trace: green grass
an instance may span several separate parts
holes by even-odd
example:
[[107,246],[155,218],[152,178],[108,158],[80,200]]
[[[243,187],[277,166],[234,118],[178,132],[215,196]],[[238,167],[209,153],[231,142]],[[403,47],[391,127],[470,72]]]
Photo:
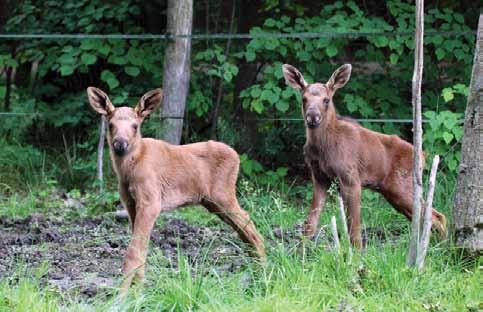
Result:
[[[364,227],[382,227],[403,232],[395,243],[382,245],[371,239],[366,250],[355,253],[351,262],[347,261],[346,255],[327,251],[321,246],[314,246],[309,243],[305,247],[290,245],[274,240],[267,245],[268,261],[263,265],[251,259],[239,271],[221,274],[213,270],[208,257],[202,255],[192,264],[180,253],[178,268],[165,268],[166,261],[159,250],[151,248],[148,264],[147,280],[144,286],[133,287],[127,299],[120,303],[117,297],[104,294],[87,301],[79,301],[41,286],[40,274],[34,275],[25,271],[16,278],[0,281],[0,311],[193,311],[428,311],[477,311],[481,295],[481,274],[476,263],[462,260],[447,242],[432,241],[423,273],[408,269],[405,264],[409,223],[380,198],[364,191],[362,206]],[[240,204],[249,211],[261,233],[266,237],[273,237],[273,226],[279,226],[288,229],[304,220],[310,193],[295,196],[293,189],[287,188],[282,192],[241,182]],[[170,213],[191,223],[205,226],[218,227],[225,226],[216,218],[197,206]],[[437,207],[448,215],[451,207],[452,180],[442,176],[435,201]],[[321,218],[321,223],[327,223],[332,215],[338,215],[332,198]]]

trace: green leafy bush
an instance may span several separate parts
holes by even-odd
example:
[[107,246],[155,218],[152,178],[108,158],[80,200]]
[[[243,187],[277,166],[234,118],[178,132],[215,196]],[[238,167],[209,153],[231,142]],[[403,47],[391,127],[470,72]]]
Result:
[[[364,7],[353,1],[337,1],[331,4],[310,4],[300,1],[269,1],[256,4],[259,17],[245,21],[251,34],[292,33],[385,33],[377,36],[328,36],[301,38],[259,38],[231,41],[231,53],[226,53],[226,41],[192,40],[192,70],[183,137],[185,142],[210,139],[215,105],[221,90],[218,120],[218,139],[224,141],[251,160],[258,162],[262,168],[256,175],[278,171],[279,167],[290,168],[303,164],[302,147],[306,137],[301,119],[299,94],[285,85],[281,70],[282,63],[293,64],[302,71],[309,82],[325,82],[336,67],[345,62],[354,63],[354,72],[348,85],[337,93],[334,100],[339,113],[357,118],[388,118],[405,119],[411,117],[411,81],[413,66],[413,52],[414,4],[392,0],[386,1],[383,14],[370,1]],[[49,173],[69,188],[81,188],[95,181],[95,149],[97,144],[99,120],[87,105],[85,87],[94,85],[107,91],[115,105],[133,105],[143,93],[161,85],[166,40],[76,39],[48,40],[34,39],[0,42],[0,68],[7,66],[17,73],[11,89],[9,111],[35,113],[31,115],[4,118],[0,124],[1,138],[8,144],[31,146],[52,159]],[[465,105],[474,47],[474,35],[446,36],[440,32],[470,31],[477,17],[466,6],[428,3],[425,18],[425,60],[423,94],[423,108],[430,123],[425,128],[425,150],[443,155],[447,170],[454,172],[457,165],[461,125],[451,123],[455,119],[461,119]],[[26,0],[14,5],[14,10],[4,26],[4,33],[120,33],[139,34],[148,32],[145,3],[139,0],[103,1],[40,1]],[[397,134],[411,141],[411,126],[406,124],[383,123],[362,123],[373,130]],[[220,30],[229,23],[226,15],[214,18],[214,12],[206,16],[206,30],[198,22],[193,32]],[[152,118],[143,125],[144,136],[159,136],[160,119]],[[195,2],[195,16],[207,12]],[[0,103],[6,97],[6,88],[3,84],[0,88]],[[164,18],[165,12],[160,10],[159,17]],[[394,35],[401,32],[409,35]]]

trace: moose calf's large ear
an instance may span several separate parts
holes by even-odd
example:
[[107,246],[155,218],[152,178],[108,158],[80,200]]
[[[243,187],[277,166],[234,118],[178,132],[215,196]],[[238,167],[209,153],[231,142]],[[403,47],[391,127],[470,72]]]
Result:
[[334,72],[329,80],[326,85],[330,89],[334,91],[337,89],[341,88],[349,81],[352,67],[351,64],[344,64],[336,70]]
[[301,90],[305,89],[308,85],[304,79],[303,75],[294,67],[293,66],[288,64],[283,64],[282,67],[283,74],[287,84],[293,88],[296,89]]
[[113,113],[115,109],[109,98],[106,93],[99,89],[94,87],[88,87],[87,89],[88,99],[91,106],[94,110],[103,115],[109,115]]
[[147,116],[155,110],[160,105],[162,101],[163,91],[161,88],[158,88],[150,91],[143,95],[139,101],[135,109],[136,113],[141,117],[143,118]]

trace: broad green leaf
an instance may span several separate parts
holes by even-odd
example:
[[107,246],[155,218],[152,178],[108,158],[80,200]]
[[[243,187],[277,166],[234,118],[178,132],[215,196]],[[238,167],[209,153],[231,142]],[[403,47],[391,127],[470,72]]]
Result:
[[275,105],[276,109],[284,113],[289,109],[289,103],[287,101],[283,100],[280,100],[275,103]]
[[106,44],[102,44],[98,49],[99,53],[101,53],[103,55],[108,55],[111,49],[110,45]]
[[106,82],[111,90],[116,88],[120,83],[112,72],[108,70],[104,70],[101,74],[101,79]]
[[233,75],[230,73],[232,72],[226,71],[223,73],[223,77],[226,82],[231,82]]
[[443,37],[441,35],[437,35],[433,37],[433,43],[436,45],[438,45],[442,44],[443,40]]
[[457,127],[453,128],[453,134],[458,141],[462,138],[463,134],[463,128],[461,127]]
[[453,137],[453,134],[452,134],[448,132],[444,132],[443,134],[443,138],[446,143],[447,144],[448,144],[452,141]]
[[122,56],[111,55],[108,60],[108,62],[113,64],[120,65],[125,65],[127,62],[127,58]]
[[433,111],[427,111],[422,114],[426,117],[426,118],[431,119],[435,117],[436,115],[437,114]]
[[439,60],[443,59],[446,54],[445,50],[440,47],[436,49],[435,53],[438,60]]
[[74,68],[70,65],[69,65],[65,64],[67,65],[62,65],[59,69],[61,76],[67,76],[73,73],[74,72]]
[[327,55],[327,56],[332,57],[336,55],[337,55],[338,51],[337,47],[333,45],[328,46],[325,50]]
[[464,24],[464,16],[458,13],[455,13],[453,16],[455,20],[461,24]]
[[129,75],[133,77],[137,77],[140,73],[140,71],[138,67],[132,66],[128,66],[124,68],[124,71]]
[[282,98],[287,99],[291,97],[294,93],[293,94],[293,89],[287,87],[287,88],[283,90],[281,94],[282,94]]
[[75,62],[75,61],[74,57],[72,53],[64,53],[58,58],[58,62],[61,64],[67,64],[65,63],[71,64]]
[[250,62],[254,60],[256,56],[254,52],[252,50],[248,50],[245,54],[245,59],[246,57],[247,62]]
[[80,46],[81,50],[94,50],[99,46],[100,40],[92,39],[86,39],[81,41],[81,45]]
[[132,64],[136,66],[141,66],[143,61],[144,56],[145,56],[143,52],[140,48],[131,47],[128,52],[127,55],[128,61]]
[[454,99],[454,94],[452,88],[444,88],[442,91],[442,95],[446,103]]
[[279,95],[273,92],[272,90],[268,89],[264,89],[261,94],[261,98],[262,100],[266,100],[272,104],[276,103],[279,99]]
[[96,55],[89,53],[83,53],[81,57],[81,61],[86,65],[90,65],[94,64],[97,60],[97,59]]
[[263,112],[264,108],[263,103],[259,100],[254,100],[256,101],[252,101],[251,104],[252,109],[259,114],[261,114]]
[[250,92],[250,94],[253,98],[257,98],[261,95],[261,91],[260,88],[256,87],[254,88],[252,88]]

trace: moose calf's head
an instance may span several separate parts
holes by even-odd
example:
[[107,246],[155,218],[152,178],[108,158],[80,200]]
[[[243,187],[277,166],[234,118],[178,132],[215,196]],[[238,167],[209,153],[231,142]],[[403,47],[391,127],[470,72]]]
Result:
[[293,88],[298,90],[301,92],[302,100],[302,109],[305,122],[308,128],[313,129],[318,128],[322,122],[330,120],[331,116],[335,118],[335,111],[332,100],[334,94],[336,90],[343,87],[349,80],[352,68],[350,64],[346,64],[338,68],[332,75],[326,84],[318,83],[308,84],[301,73],[294,67],[288,64],[284,64],[282,67],[284,76],[287,84]]
[[134,109],[126,106],[115,108],[106,93],[99,89],[94,87],[88,87],[87,91],[89,102],[93,109],[100,114],[106,117],[108,124],[108,140],[115,154],[121,157],[128,154],[133,148],[141,137],[140,128],[142,121],[161,104],[163,91],[159,89],[152,90],[143,95]]

